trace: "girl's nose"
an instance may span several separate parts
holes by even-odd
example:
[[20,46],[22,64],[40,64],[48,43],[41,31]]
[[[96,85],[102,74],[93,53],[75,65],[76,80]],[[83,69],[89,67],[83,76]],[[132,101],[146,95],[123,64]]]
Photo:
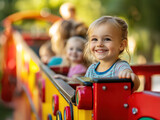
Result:
[[97,44],[97,47],[103,47],[104,45],[102,40],[99,40]]
[[72,52],[75,54],[77,51],[74,49]]

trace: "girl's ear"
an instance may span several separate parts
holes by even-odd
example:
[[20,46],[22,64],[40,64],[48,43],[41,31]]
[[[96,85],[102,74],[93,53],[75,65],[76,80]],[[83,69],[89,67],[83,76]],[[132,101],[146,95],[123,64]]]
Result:
[[123,39],[120,44],[120,51],[122,51],[126,48],[127,44],[127,40],[125,39]]

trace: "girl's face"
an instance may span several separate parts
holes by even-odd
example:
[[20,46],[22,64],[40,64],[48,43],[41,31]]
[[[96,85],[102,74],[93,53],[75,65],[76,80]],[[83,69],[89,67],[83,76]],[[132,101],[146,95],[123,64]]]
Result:
[[90,36],[89,44],[90,42],[90,50],[91,52],[97,60],[102,61],[112,61],[118,59],[120,52],[121,51],[125,48],[126,42],[126,40],[123,40],[122,42],[122,35],[120,30],[113,25],[109,23],[105,23],[100,25],[90,33],[89,38]]
[[84,46],[82,42],[77,40],[77,41],[74,39],[70,40],[69,40],[67,44],[67,57],[73,64],[73,62],[76,63],[81,63],[83,59],[83,52]]
[[51,58],[51,57],[55,55],[53,54],[48,50],[43,50],[42,52],[41,50],[40,57],[42,62],[47,64]]

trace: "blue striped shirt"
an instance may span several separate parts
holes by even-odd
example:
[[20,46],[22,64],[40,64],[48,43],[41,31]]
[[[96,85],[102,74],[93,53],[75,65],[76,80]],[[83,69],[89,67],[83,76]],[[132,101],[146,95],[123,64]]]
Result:
[[129,62],[124,61],[119,59],[119,60],[116,61],[110,68],[103,72],[100,72],[96,71],[96,69],[100,63],[98,62],[99,63],[95,63],[90,66],[89,67],[85,75],[85,77],[96,78],[101,78],[114,77],[118,77],[119,72],[124,70],[126,69],[130,69],[132,72],[132,70],[129,64],[127,63]]

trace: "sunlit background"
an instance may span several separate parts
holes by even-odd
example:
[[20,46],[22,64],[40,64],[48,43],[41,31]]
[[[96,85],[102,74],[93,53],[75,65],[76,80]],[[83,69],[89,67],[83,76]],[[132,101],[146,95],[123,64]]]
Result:
[[[111,15],[120,17],[124,19],[128,22],[129,28],[129,38],[128,36],[129,45],[128,47],[130,52],[131,58],[130,64],[160,63],[160,13],[159,15],[160,7],[160,0],[103,0],[66,0],[68,1],[62,0],[0,0],[0,32],[3,32],[4,28],[2,26],[2,21],[8,16],[16,12],[30,10],[46,11],[52,14],[60,16],[59,9],[61,5],[65,2],[69,2],[73,3],[76,7],[76,20],[84,22],[88,26],[96,19],[102,16],[107,15]],[[44,32],[48,33],[48,29],[51,25],[42,21],[36,21],[29,20],[27,21],[19,21],[15,23],[15,27],[21,31],[29,32],[30,34],[35,35],[43,34]],[[1,48],[5,39],[1,36],[0,43],[0,60],[2,55]],[[127,61],[129,59],[127,54],[125,54],[124,57]],[[0,64],[0,78],[1,76],[1,62]],[[35,24],[31,24],[33,21]],[[5,112],[5,109],[2,110]],[[9,110],[6,111],[10,112]]]

